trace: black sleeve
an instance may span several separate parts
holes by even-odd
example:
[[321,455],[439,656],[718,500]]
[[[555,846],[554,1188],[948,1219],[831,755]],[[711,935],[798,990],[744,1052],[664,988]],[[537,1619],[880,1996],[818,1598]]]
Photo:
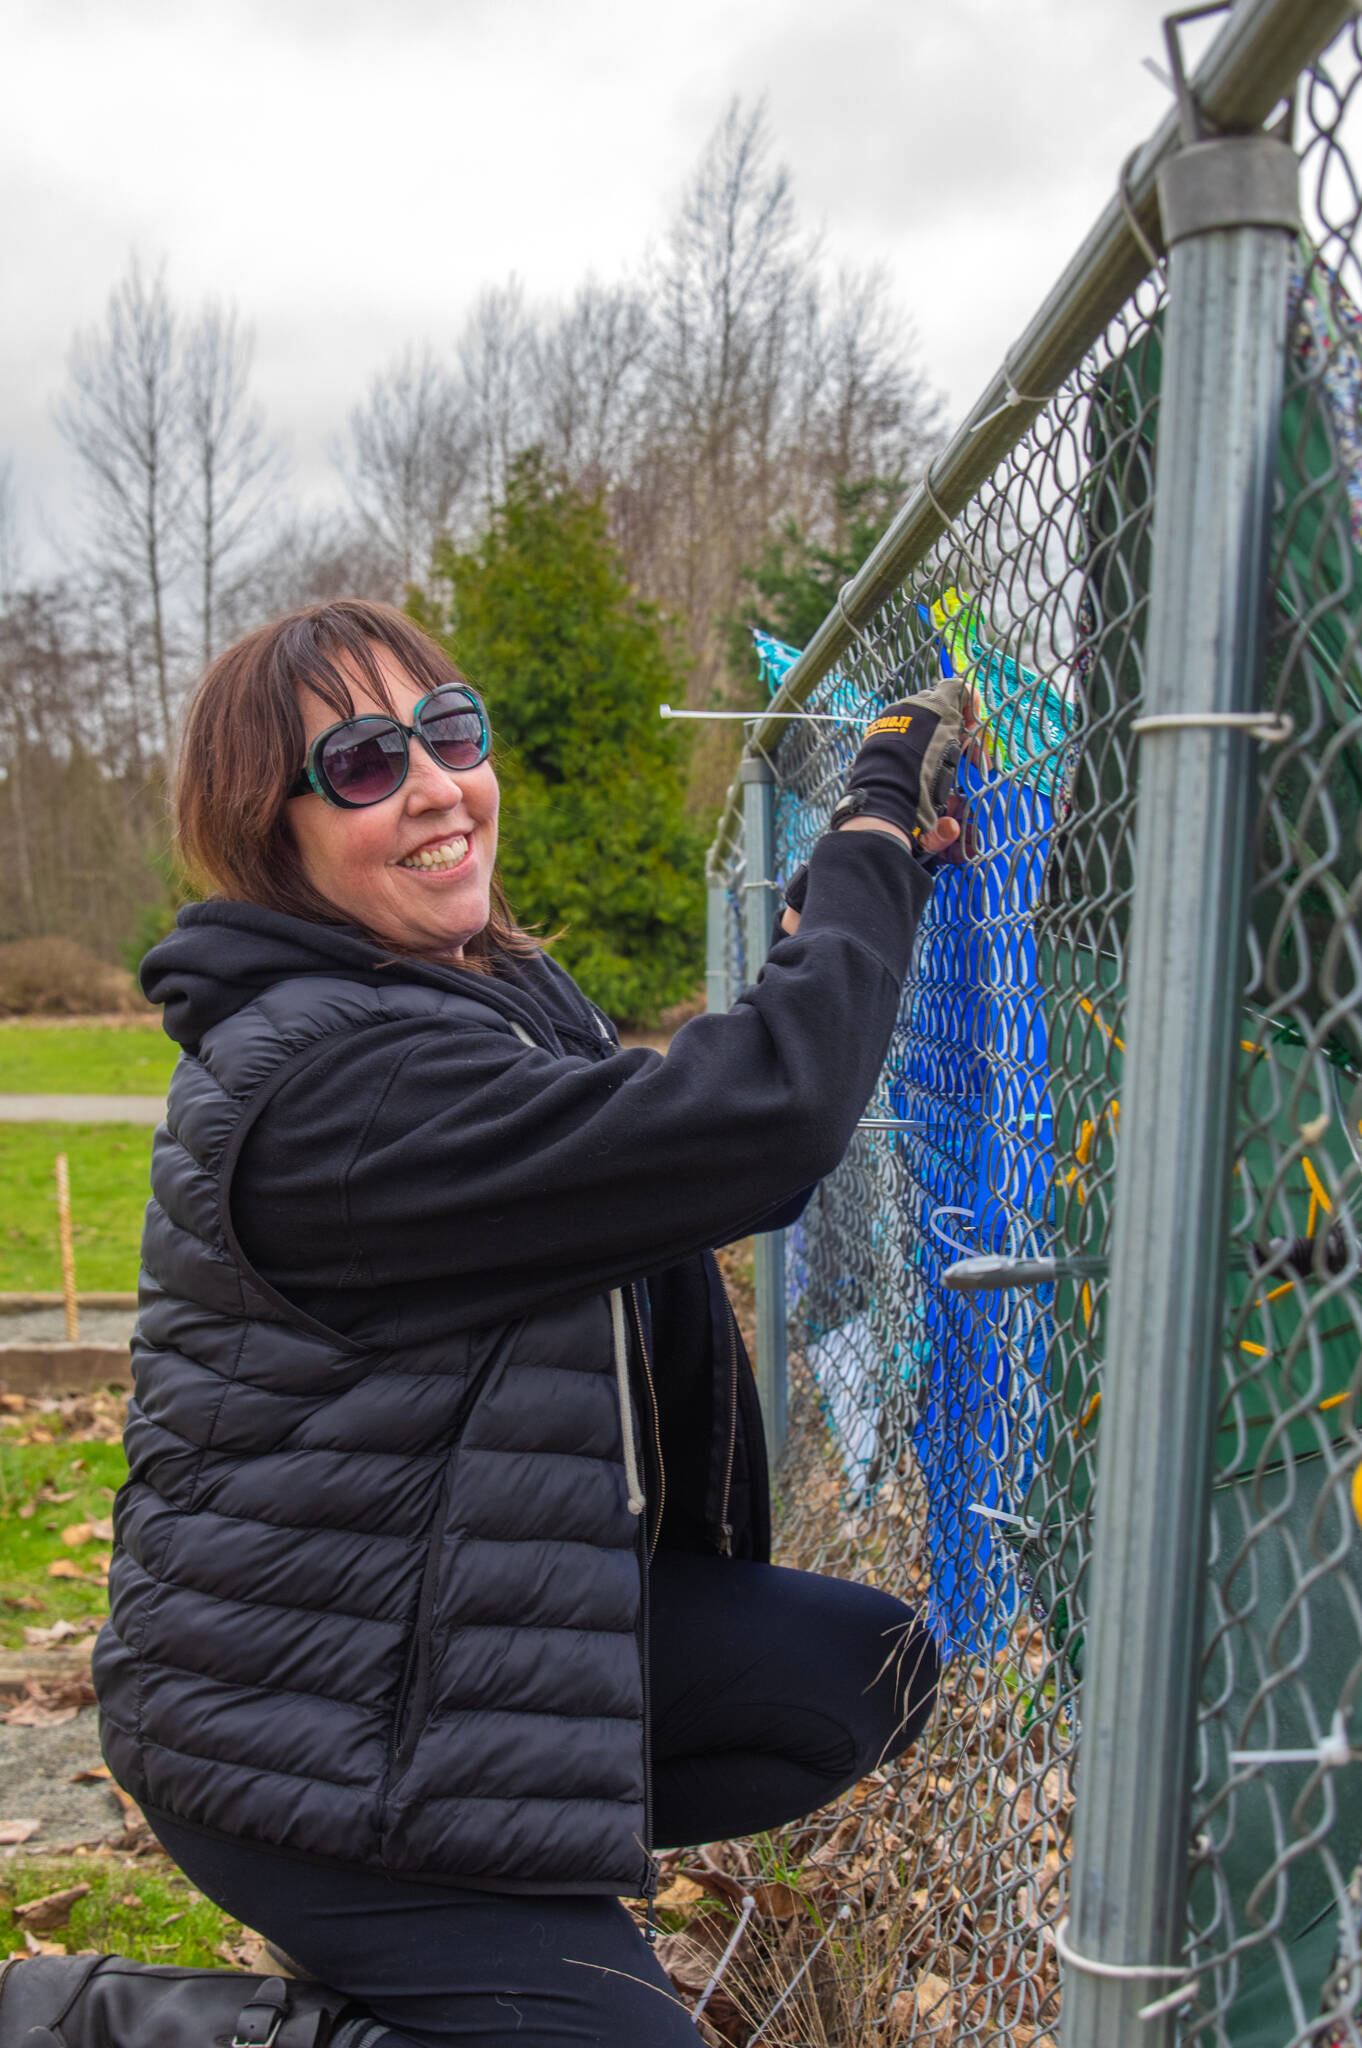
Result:
[[339,1046],[278,1089],[244,1146],[232,1186],[232,1217],[244,1250],[275,1285],[316,1312],[319,1294],[439,1284],[441,1302],[460,1320],[480,1320],[639,1277],[694,1250],[736,1238],[793,1203],[840,1161],[883,1062],[930,878],[904,847],[882,835],[838,833],[815,847],[801,931],[776,943],[758,980],[727,1013],[695,1017],[678,1032],[665,1059],[650,1049],[625,1050],[599,1062],[532,1049],[500,1030],[428,1025]]

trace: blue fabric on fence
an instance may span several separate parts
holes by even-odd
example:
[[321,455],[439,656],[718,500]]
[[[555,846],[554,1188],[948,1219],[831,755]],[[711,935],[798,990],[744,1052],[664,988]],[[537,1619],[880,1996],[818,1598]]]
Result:
[[[914,1449],[925,1488],[932,1583],[926,1615],[942,1656],[991,1650],[1005,1636],[1015,1611],[1017,1588],[1004,1517],[1019,1510],[1042,1447],[1042,1380],[1053,1289],[964,1296],[945,1287],[942,1275],[956,1258],[980,1252],[1035,1254],[1048,1250],[1048,1201],[1054,1154],[1046,1028],[1034,931],[1072,715],[1068,702],[1043,678],[980,639],[975,611],[950,591],[940,605],[918,611],[942,675],[966,671],[984,701],[990,753],[986,773],[966,760],[958,777],[984,860],[942,871],[922,924],[889,1086],[889,1113],[914,1127],[884,1140],[902,1148],[905,1167],[902,1297],[893,1304],[871,1302],[850,1276],[839,1318],[809,1331],[809,1356],[848,1477],[858,1492],[881,1481],[877,1420],[887,1388],[904,1382],[915,1404]],[[791,1301],[806,1292],[803,1230],[789,1245]],[[875,1332],[892,1326],[908,1333],[889,1358]],[[823,709],[843,708],[850,687],[838,676]]]

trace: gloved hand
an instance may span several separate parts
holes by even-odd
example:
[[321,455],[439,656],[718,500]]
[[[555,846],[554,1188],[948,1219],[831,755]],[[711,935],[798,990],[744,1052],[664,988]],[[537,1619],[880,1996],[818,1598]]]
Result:
[[831,813],[829,829],[836,830],[853,818],[879,819],[899,828],[923,851],[936,854],[959,845],[959,830],[942,832],[948,802],[953,792],[967,726],[974,726],[974,708],[971,694],[962,678],[947,678],[933,688],[889,705],[870,725],[849,774],[845,792]]

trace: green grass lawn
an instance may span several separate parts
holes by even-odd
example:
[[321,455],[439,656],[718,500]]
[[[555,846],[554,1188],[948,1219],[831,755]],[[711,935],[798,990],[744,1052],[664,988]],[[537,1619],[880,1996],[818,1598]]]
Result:
[[0,1124],[0,1291],[54,1290],[61,1285],[53,1162],[63,1150],[69,1161],[76,1281],[81,1291],[131,1290],[136,1287],[141,1229],[147,1199],[152,1127],[139,1125],[54,1123]]
[[40,1026],[8,1024],[0,1026],[0,1092],[161,1095],[167,1086],[177,1051],[157,1024],[132,1028],[92,1026]]
[[[114,1492],[128,1473],[121,1444],[86,1440],[22,1441],[41,1428],[41,1417],[30,1415],[0,1433],[0,1646],[14,1650],[24,1646],[24,1626],[49,1627],[62,1618],[71,1622],[108,1612],[105,1574],[110,1547],[107,1535],[91,1535],[83,1542],[67,1544],[61,1532],[109,1520]],[[53,1577],[48,1567],[55,1563],[76,1567],[83,1577]]]
[[93,1950],[122,1955],[137,1961],[193,1967],[222,1968],[221,1944],[233,1945],[241,1939],[242,1927],[201,1896],[168,1861],[130,1866],[121,1856],[86,1855],[57,1858],[24,1855],[0,1866],[0,1956],[24,1951],[23,1927],[11,1917],[14,1906],[83,1884],[92,1889],[72,1907],[69,1924],[44,1937],[74,1953]]

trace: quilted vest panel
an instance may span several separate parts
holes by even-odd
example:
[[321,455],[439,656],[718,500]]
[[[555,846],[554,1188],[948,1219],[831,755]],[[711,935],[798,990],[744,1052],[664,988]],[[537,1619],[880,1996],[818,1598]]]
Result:
[[380,1027],[458,1030],[497,1013],[438,990],[311,978],[282,982],[207,1033],[196,1056],[181,1053],[154,1146],[126,1443],[131,1473],[116,1502],[110,1616],[93,1658],[105,1756],[116,1780],[154,1814],[301,1855],[418,1877],[510,1889],[637,1892],[648,1885],[640,1518],[629,1514],[608,1302],[602,1298],[415,1346],[362,1347],[295,1310],[251,1269],[230,1230],[230,1176],[243,1139],[279,1083],[338,1034]]

